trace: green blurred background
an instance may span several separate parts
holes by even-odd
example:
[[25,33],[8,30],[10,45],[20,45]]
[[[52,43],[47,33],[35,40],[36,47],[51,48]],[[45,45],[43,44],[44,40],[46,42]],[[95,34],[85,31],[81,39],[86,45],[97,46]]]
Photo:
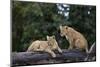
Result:
[[82,5],[71,5],[58,3],[48,3],[32,2],[27,2],[17,1],[13,1],[12,4],[12,50],[13,52],[17,52],[26,51],[29,46],[32,42],[32,41],[39,40],[46,40],[46,36],[49,35],[49,36],[54,35],[56,36],[56,39],[59,45],[62,49],[68,48],[69,44],[65,37],[61,37],[59,33],[60,33],[59,29],[59,25],[67,25],[72,27],[84,35],[88,41],[89,47],[90,47],[92,43],[96,41],[96,6]]

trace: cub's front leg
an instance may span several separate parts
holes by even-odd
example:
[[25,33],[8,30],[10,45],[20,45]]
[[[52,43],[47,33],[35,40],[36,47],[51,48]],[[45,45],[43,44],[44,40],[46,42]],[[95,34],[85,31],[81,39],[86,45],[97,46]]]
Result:
[[62,53],[62,51],[60,47],[59,47],[56,49],[60,52],[58,53]]
[[73,48],[74,44],[73,46],[73,41],[71,40],[69,40],[69,46],[68,50],[74,49]]
[[52,50],[47,48],[45,51],[46,52],[48,52],[52,57],[56,57],[56,55]]
[[66,35],[65,37],[67,38],[65,39],[69,41],[69,46],[68,50],[73,49],[73,46],[72,39]]
[[34,51],[44,51],[44,49],[34,49]]

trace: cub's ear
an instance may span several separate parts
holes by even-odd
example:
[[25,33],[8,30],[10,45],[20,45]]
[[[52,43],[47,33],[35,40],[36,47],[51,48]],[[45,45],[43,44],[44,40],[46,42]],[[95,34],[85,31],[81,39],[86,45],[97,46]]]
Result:
[[47,34],[47,39],[48,41],[49,37]]
[[62,26],[62,25],[59,26],[61,30]]
[[52,38],[55,39],[55,36],[53,34]]
[[68,29],[68,26],[64,26],[64,28]]

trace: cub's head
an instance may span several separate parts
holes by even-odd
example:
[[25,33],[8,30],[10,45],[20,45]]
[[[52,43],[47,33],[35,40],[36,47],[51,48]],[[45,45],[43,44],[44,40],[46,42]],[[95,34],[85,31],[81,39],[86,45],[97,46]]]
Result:
[[67,34],[69,26],[68,28],[68,26],[64,26],[60,25],[60,34],[61,36],[65,36]]
[[52,36],[47,36],[47,40],[49,44],[49,45],[54,46],[58,46],[58,44],[56,40],[54,35]]

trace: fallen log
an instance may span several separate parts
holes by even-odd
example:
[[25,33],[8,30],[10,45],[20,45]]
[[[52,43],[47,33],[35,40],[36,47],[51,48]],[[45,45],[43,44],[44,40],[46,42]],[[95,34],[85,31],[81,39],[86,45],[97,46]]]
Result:
[[60,54],[57,52],[55,52],[57,56],[57,57],[54,58],[49,55],[48,53],[42,52],[39,53],[39,52],[34,53],[30,52],[26,52],[12,53],[12,65],[28,65],[33,64],[31,65],[35,64],[33,65],[40,64],[44,64],[48,63],[46,64],[51,63],[60,63],[69,62],[73,62],[84,61],[84,57],[85,59],[87,55],[85,52],[80,51],[76,49],[72,50],[63,50],[63,52],[64,53]]
[[12,55],[12,59],[11,57],[12,62],[12,66],[16,66],[31,65],[44,64],[59,63],[64,63],[75,62],[79,62],[83,61],[81,62],[86,61],[95,61],[96,59],[96,44],[94,43],[91,47],[88,54],[85,52],[81,51],[77,49],[69,50],[64,50],[66,49],[61,50],[64,52],[61,54],[60,54],[56,51],[55,50],[56,56],[55,58],[51,57],[48,53],[44,52],[33,52],[35,53],[31,52],[13,52]]

